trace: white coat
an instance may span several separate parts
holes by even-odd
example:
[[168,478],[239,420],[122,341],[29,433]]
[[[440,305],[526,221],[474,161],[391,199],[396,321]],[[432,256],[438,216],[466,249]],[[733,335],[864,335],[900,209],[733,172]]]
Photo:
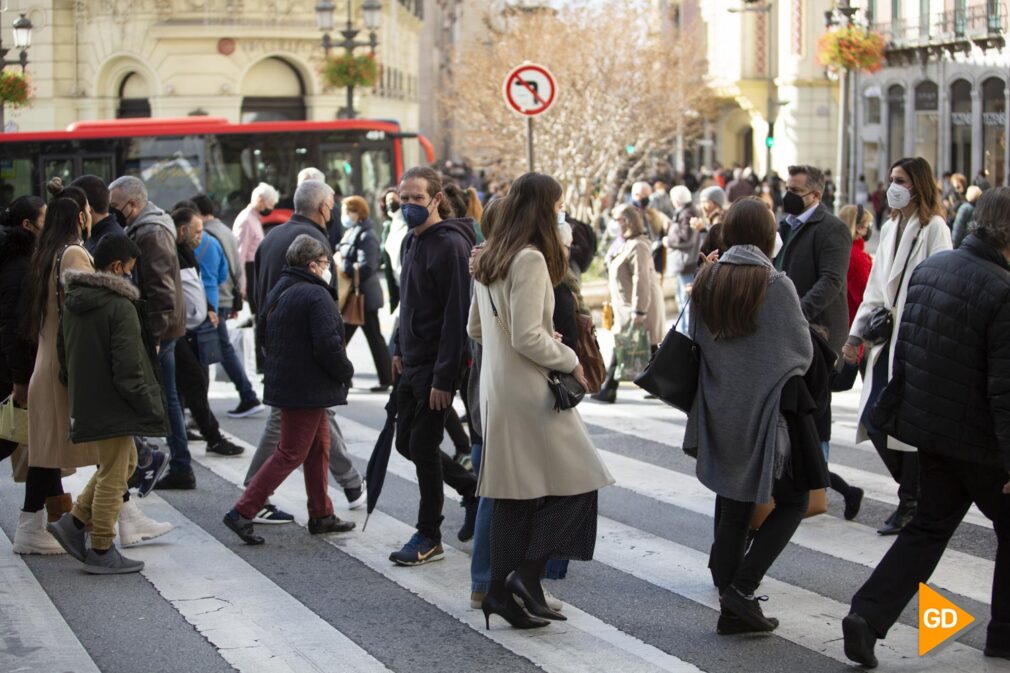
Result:
[[[894,328],[889,349],[888,381],[893,371],[894,357],[894,340],[897,335],[905,302],[908,285],[915,267],[928,257],[938,252],[952,249],[951,233],[942,217],[934,216],[915,240],[920,228],[918,217],[913,215],[907,224],[895,253],[895,240],[898,229],[898,221],[892,218],[884,224],[863,299],[850,328],[850,336],[861,337],[870,316],[879,306],[895,307]],[[858,418],[862,419],[873,384],[873,369],[883,352],[885,343],[869,348],[867,356],[866,373],[861,396]],[[917,449],[888,436],[888,448],[909,452]],[[860,420],[857,426],[856,442],[868,441],[869,437],[865,427]],[[907,269],[902,280],[902,272],[907,259]]]
[[[469,336],[483,345],[480,376],[481,416],[484,443],[477,493],[484,497],[527,500],[548,496],[570,496],[594,491],[614,482],[592,443],[581,417],[575,409],[556,412],[546,377],[548,371],[572,372],[579,362],[574,351],[553,338],[554,294],[544,256],[532,246],[517,254],[505,277],[487,286],[475,283],[468,324]],[[495,317],[491,302],[492,295],[502,326]]]

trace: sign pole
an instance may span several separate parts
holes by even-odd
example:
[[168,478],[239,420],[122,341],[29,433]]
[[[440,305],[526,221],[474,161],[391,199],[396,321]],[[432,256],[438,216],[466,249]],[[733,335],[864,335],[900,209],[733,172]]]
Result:
[[533,123],[533,116],[526,116],[526,123],[527,147],[528,170],[530,172],[534,172],[534,146]]

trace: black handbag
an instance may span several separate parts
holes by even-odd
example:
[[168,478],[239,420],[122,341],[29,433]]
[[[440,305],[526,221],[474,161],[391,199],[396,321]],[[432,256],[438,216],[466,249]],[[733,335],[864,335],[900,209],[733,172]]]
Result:
[[678,332],[677,328],[690,302],[689,297],[677,321],[667,334],[645,369],[633,383],[667,404],[687,413],[691,410],[697,391],[699,375],[700,353],[697,343],[694,339]]
[[[548,387],[554,396],[554,411],[559,412],[573,408],[581,402],[587,392],[572,374],[555,371],[551,371],[546,376]],[[486,288],[494,317],[499,326],[511,341],[511,334],[502,321],[498,313],[489,288]]]
[[[895,304],[890,307],[880,306],[873,310],[868,319],[862,335],[862,339],[874,345],[880,345],[890,340],[894,330],[894,322]],[[910,260],[919,236],[922,230],[921,225],[914,238],[904,265],[898,286],[898,292],[900,293]],[[895,247],[900,243],[900,239]]]

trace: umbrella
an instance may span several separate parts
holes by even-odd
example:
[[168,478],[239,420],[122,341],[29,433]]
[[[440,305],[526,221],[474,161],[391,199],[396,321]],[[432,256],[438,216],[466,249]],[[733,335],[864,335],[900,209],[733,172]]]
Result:
[[366,519],[362,527],[362,533],[367,526],[368,518],[375,508],[382,488],[387,471],[395,434],[395,426],[397,411],[397,395],[399,379],[392,386],[389,399],[385,407],[387,414],[386,420],[377,440],[366,469],[367,497]]

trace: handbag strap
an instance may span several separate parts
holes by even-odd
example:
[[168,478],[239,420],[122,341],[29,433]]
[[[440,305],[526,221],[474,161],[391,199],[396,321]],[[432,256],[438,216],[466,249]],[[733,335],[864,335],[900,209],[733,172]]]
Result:
[[[493,314],[497,323],[502,330],[508,337],[511,341],[512,336],[511,332],[504,324],[498,312],[489,288],[488,286],[484,286],[487,291]],[[531,360],[530,362],[534,365],[534,368],[544,376],[550,384],[552,379],[548,373],[544,372],[541,366]]]
[[[903,267],[901,275],[899,279],[898,290],[892,303],[891,310],[895,308],[897,302],[897,298],[900,293],[903,283],[915,246],[922,231],[923,227],[920,225],[911,244],[910,248]],[[897,244],[900,245],[900,239]]]

